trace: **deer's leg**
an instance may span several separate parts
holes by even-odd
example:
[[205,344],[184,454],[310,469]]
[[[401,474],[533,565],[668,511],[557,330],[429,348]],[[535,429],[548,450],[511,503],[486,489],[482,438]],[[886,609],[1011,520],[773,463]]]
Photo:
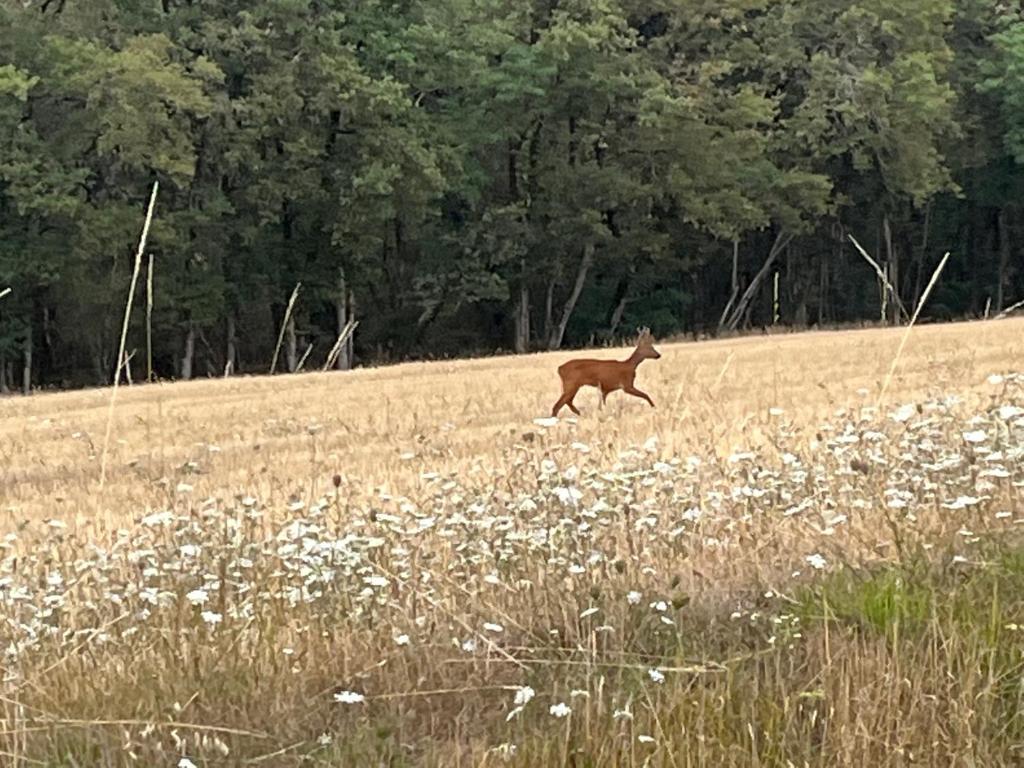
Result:
[[577,407],[574,405],[573,400],[579,389],[578,385],[567,390],[563,397],[566,401],[565,403],[575,415],[581,415]]
[[623,389],[626,393],[643,399],[647,401],[652,407],[655,407],[653,402],[649,396],[645,393],[634,386],[631,385]]
[[557,416],[562,407],[568,406],[573,413],[580,416],[580,412],[575,406],[572,401],[579,388],[577,387],[565,390],[553,409],[552,416],[558,417]]
[[559,399],[554,406],[552,410],[552,417],[557,417],[559,412],[568,402],[564,393]]

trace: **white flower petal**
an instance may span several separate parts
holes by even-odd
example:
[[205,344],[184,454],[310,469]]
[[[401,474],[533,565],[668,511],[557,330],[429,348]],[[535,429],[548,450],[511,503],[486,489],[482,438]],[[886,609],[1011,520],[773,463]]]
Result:
[[334,701],[337,703],[350,704],[365,703],[365,697],[363,694],[356,692],[347,690],[334,694]]

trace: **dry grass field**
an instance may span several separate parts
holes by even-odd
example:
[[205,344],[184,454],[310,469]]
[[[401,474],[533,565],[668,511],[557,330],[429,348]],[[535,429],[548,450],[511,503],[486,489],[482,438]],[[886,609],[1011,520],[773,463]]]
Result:
[[14,765],[794,765],[1012,765],[1024,756],[1024,554],[1015,535],[1024,516],[1024,321],[917,327],[880,408],[875,406],[902,331],[826,332],[659,346],[663,359],[642,364],[637,381],[658,407],[615,393],[601,410],[595,390],[580,392],[580,419],[544,420],[559,394],[555,368],[573,353],[398,366],[348,372],[125,387],[117,395],[104,485],[99,473],[110,391],[101,390],[0,400],[0,517],[5,550],[0,572],[4,680],[0,689],[0,763]]
[[[115,413],[107,487],[98,491],[100,457],[110,392],[100,390],[0,400],[0,509],[6,528],[32,518],[57,518],[76,526],[118,526],[147,509],[166,506],[183,480],[193,487],[192,498],[239,493],[256,495],[270,503],[323,493],[331,476],[339,472],[359,495],[380,486],[395,494],[416,490],[421,471],[470,473],[475,465],[496,463],[529,432],[538,432],[531,420],[547,416],[560,391],[555,367],[575,354],[567,352],[461,362],[403,365],[345,373],[218,380],[120,389]],[[899,342],[900,330],[871,330],[745,338],[721,342],[658,344],[665,357],[641,364],[637,378],[659,407],[616,393],[601,412],[595,390],[583,390],[578,399],[585,412],[571,433],[611,455],[656,435],[668,451],[728,450],[755,442],[771,407],[782,408],[798,426],[814,426],[838,407],[873,404]],[[1024,321],[919,327],[914,334],[886,399],[894,402],[978,388],[990,372],[1024,368]],[[593,356],[624,357],[630,350],[606,350]]]

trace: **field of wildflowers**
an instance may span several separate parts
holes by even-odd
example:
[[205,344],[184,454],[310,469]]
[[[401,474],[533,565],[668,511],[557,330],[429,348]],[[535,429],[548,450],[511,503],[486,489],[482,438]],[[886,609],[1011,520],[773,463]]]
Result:
[[[324,413],[260,410],[259,459],[244,433],[212,383],[192,396],[209,407],[171,427],[152,414],[155,387],[127,393],[127,418],[150,423],[121,428],[120,480],[112,486],[113,510],[96,484],[95,449],[84,470],[45,451],[44,429],[59,446],[89,444],[97,394],[43,397],[36,413],[5,412],[9,447],[1,567],[0,763],[17,766],[656,765],[674,766],[1013,765],[1024,759],[1024,388],[1017,322],[982,333],[969,351],[949,342],[962,328],[927,330],[907,366],[925,379],[899,378],[883,404],[856,378],[827,377],[826,396],[813,369],[768,388],[754,344],[666,346],[660,413],[622,405],[574,419],[542,419],[543,406],[505,410],[486,450],[459,450],[458,433],[482,428],[444,403],[432,422],[430,402],[444,391],[435,365],[399,374],[419,390],[421,414],[395,425],[375,446],[395,458],[375,475],[345,470],[344,450],[323,436],[338,431]],[[680,424],[666,382],[686,369],[704,377],[700,418]],[[843,354],[822,335],[786,339],[783,349],[840,361]],[[844,363],[863,374],[862,342],[890,351],[892,335],[859,334]],[[718,397],[732,370],[750,378],[747,399]],[[213,431],[240,433],[238,444],[215,445],[198,430],[220,419]],[[341,387],[342,377],[299,377],[294,387]],[[736,430],[719,431],[714,414],[743,413]],[[259,399],[265,378],[232,395]],[[529,365],[546,372],[557,357],[538,356]],[[456,365],[455,377],[494,362]],[[525,396],[544,402],[551,394],[539,385]],[[685,359],[709,355],[702,368]]]

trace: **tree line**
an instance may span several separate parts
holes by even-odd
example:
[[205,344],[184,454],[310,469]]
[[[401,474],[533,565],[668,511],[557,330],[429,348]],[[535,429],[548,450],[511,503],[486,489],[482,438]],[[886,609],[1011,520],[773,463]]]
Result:
[[[602,343],[644,324],[657,335],[714,333],[773,323],[797,326],[901,319],[901,307],[913,307],[944,250],[953,254],[926,312],[934,319],[999,313],[1024,297],[1024,234],[1019,209],[1024,163],[1024,17],[1019,5],[981,0],[449,0],[0,0],[0,290],[12,289],[0,302],[0,388],[107,384],[117,368],[122,315],[145,206],[154,180],[161,186],[146,253],[152,264],[152,365],[156,376],[173,378],[267,371],[281,338],[281,370],[323,364],[341,329],[358,320],[358,330],[338,351],[336,365]],[[134,304],[128,351],[144,350],[145,290]],[[852,243],[852,234],[875,259],[895,292],[888,291]],[[131,356],[136,380],[144,356]]]

